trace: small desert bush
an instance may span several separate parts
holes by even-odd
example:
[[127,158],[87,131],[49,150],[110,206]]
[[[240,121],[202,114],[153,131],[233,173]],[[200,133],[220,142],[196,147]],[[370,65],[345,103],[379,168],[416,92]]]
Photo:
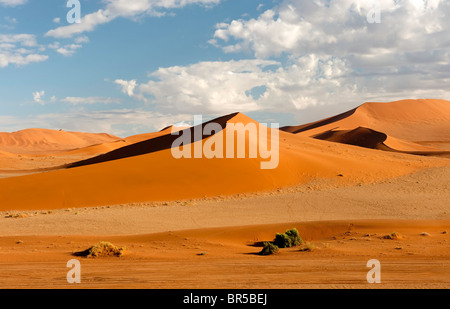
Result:
[[23,213],[19,213],[13,214],[7,213],[5,216],[5,218],[12,218],[16,219],[27,218],[28,216],[27,214]]
[[279,252],[279,248],[288,248],[302,244],[303,244],[303,241],[299,234],[298,229],[292,228],[294,229],[287,230],[284,234],[277,233],[274,240],[271,242],[263,242],[263,248],[259,254],[264,255],[270,255]]
[[299,234],[298,230],[294,228],[295,229],[288,230],[283,234],[277,233],[273,243],[280,248],[287,248],[291,247],[296,246],[303,243],[303,241]]
[[313,244],[309,242],[307,242],[301,246],[300,251],[303,252],[313,252],[311,251],[315,250],[316,246]]
[[263,248],[259,254],[262,255],[270,255],[278,252],[279,251],[279,247],[270,242],[264,242],[264,244]]
[[75,253],[74,255],[79,256],[83,256],[87,258],[92,258],[106,256],[112,256],[121,257],[126,249],[125,247],[118,247],[109,242],[106,242],[102,241],[93,246],[88,249],[87,250]]
[[400,233],[396,232],[394,232],[390,234],[383,237],[385,239],[398,240],[403,238],[403,237]]

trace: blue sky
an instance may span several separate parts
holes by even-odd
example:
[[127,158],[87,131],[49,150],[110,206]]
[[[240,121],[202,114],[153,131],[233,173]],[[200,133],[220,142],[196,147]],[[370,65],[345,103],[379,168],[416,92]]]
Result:
[[[69,11],[64,0],[0,0],[0,131],[13,131],[31,127],[110,133],[123,136],[157,130],[170,124],[192,121],[194,113],[209,118],[240,111],[262,122],[278,122],[282,125],[305,123],[345,111],[367,101],[387,101],[410,98],[427,98],[450,99],[449,32],[449,0],[407,0],[317,1],[287,0],[272,1],[240,0],[81,0],[81,24],[69,24],[65,17]],[[367,17],[370,12],[380,15],[380,23],[370,23]]]

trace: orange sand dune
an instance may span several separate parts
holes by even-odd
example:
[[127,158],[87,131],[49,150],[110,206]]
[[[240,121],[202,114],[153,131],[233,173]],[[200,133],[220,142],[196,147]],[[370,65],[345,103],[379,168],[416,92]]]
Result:
[[[261,169],[262,158],[230,159],[205,159],[174,159],[170,149],[174,136],[164,135],[157,138],[121,148],[104,155],[73,165],[73,168],[14,178],[0,179],[0,210],[31,209],[55,209],[152,201],[174,200],[248,192],[273,190],[285,186],[291,186],[310,181],[316,178],[326,178],[344,184],[368,183],[407,174],[428,167],[448,164],[447,159],[412,157],[384,152],[375,153],[371,150],[338,144],[334,147],[330,147],[329,143],[280,131],[279,164],[277,168],[265,170]],[[232,114],[215,120],[225,127],[234,122],[251,123],[255,121],[241,114]],[[194,139],[193,147],[207,142],[213,137],[205,138],[200,140]],[[238,132],[240,136],[246,132]]]
[[[89,144],[96,142],[92,145],[77,148],[78,144],[51,145],[47,145],[47,134],[42,135],[41,138],[35,134],[35,140],[27,146],[23,143],[20,147],[18,142],[13,146],[10,144],[0,144],[0,149],[5,148],[17,150],[20,154],[6,152],[0,150],[0,178],[5,177],[9,177],[15,174],[11,171],[20,171],[20,174],[28,174],[47,169],[53,169],[61,166],[107,153],[122,147],[170,133],[171,132],[180,130],[184,128],[170,126],[158,132],[135,135],[122,139],[113,136],[113,141],[104,142],[105,139],[99,134],[100,140],[93,140],[89,137]],[[56,131],[46,130],[41,130],[47,133],[50,132],[57,133]],[[82,133],[70,132],[74,135],[85,135]],[[62,149],[66,148],[71,150],[61,150],[55,151],[55,149]],[[11,135],[7,141],[12,142]],[[39,130],[33,130],[36,134]],[[6,143],[6,139],[2,141]],[[70,140],[63,140],[66,142]]]
[[121,140],[118,137],[103,133],[99,134],[73,132],[59,131],[44,129],[29,129],[11,133],[0,132],[0,150],[17,154],[33,154],[57,152],[70,150],[98,144],[111,142]]
[[[441,153],[447,151],[450,144],[450,101],[428,99],[426,100],[405,100],[387,103],[365,103],[357,108],[342,114],[306,125],[286,127],[281,129],[285,131],[311,137],[370,148],[385,149],[416,153]],[[366,130],[360,129],[363,126]]]

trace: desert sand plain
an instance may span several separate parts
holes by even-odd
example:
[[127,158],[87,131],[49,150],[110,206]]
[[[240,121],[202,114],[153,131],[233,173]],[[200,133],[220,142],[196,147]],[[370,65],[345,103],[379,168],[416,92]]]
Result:
[[[107,134],[94,134],[36,129],[0,134],[0,288],[324,288],[449,288],[450,282],[450,102],[442,100],[406,100],[388,103],[367,103],[340,115],[308,124],[281,128],[279,134],[279,166],[272,170],[261,170],[260,159],[175,159],[171,154],[172,126],[157,132],[122,138]],[[67,261],[74,258],[73,253],[86,249],[100,241],[106,241],[128,248],[122,257],[78,258],[82,265],[82,284],[71,285],[66,281]],[[309,243],[311,251],[301,251],[299,247],[286,248],[271,256],[260,256],[261,242],[273,240],[275,234],[296,227],[304,241]],[[368,284],[366,262],[377,258],[381,263],[381,284]],[[232,123],[257,123],[239,112],[216,119],[224,129]],[[393,231],[401,235],[400,239],[385,239]],[[192,143],[206,143],[211,137],[203,137]]]

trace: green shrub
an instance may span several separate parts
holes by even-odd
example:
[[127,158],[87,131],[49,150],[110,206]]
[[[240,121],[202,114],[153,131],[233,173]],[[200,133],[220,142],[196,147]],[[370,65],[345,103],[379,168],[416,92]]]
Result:
[[287,235],[285,234],[281,234],[277,233],[273,243],[280,248],[288,248],[292,246],[292,242],[291,238]]
[[264,242],[264,246],[260,253],[260,255],[270,255],[278,252],[279,251],[279,247],[270,242]]
[[273,243],[280,248],[287,248],[301,244],[303,241],[299,235],[299,234],[298,230],[294,228],[295,229],[288,230],[283,234],[281,234],[277,233]]
[[285,234],[290,237],[292,246],[296,246],[303,243],[303,241],[299,234],[298,230],[296,228],[292,228],[294,229],[288,230],[285,233]]

